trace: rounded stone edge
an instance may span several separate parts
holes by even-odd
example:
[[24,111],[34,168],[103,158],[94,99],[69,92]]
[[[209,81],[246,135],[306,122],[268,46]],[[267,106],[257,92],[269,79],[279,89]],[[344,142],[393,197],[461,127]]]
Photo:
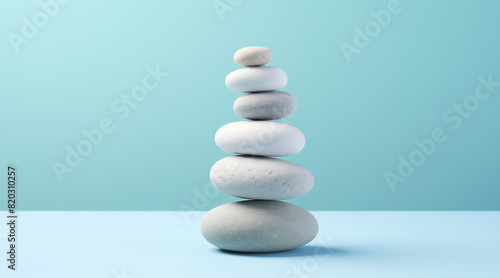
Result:
[[[278,201],[294,199],[305,195],[313,189],[314,185],[314,176],[311,171],[307,168],[303,166],[290,161],[284,160],[282,159],[264,156],[240,155],[234,155],[232,156],[225,157],[215,162],[212,166],[209,173],[209,178],[212,185],[218,191],[227,195],[247,200],[274,200]],[[300,194],[292,197],[280,198],[262,198],[254,197],[232,194],[226,191],[221,184],[225,182],[224,180],[230,180],[234,175],[234,169],[241,167],[241,163],[234,160],[237,159],[245,159],[250,158],[264,159],[272,161],[275,161],[280,164],[285,165],[302,168],[310,180],[310,186],[305,187],[308,188]],[[221,169],[224,168],[227,170],[223,174],[215,175],[216,169]],[[225,168],[219,165],[226,163]]]
[[[239,116],[243,118],[255,121],[276,120],[283,119],[290,116],[295,112],[298,105],[297,100],[294,95],[290,93],[285,91],[281,91],[277,90],[278,91],[269,91],[249,93],[239,97],[233,102],[233,111]],[[250,116],[246,115],[237,109],[238,104],[246,98],[252,97],[259,94],[271,94],[273,93],[285,93],[292,101],[292,108],[286,113],[280,113],[283,115],[276,115],[279,113],[274,113],[273,116],[259,116],[261,117],[254,116]]]
[[223,204],[216,207],[207,212],[203,217],[200,224],[200,230],[202,234],[206,241],[207,241],[214,246],[222,250],[234,252],[239,253],[268,253],[281,252],[290,250],[304,246],[308,244],[314,240],[317,236],[319,232],[319,223],[314,215],[309,211],[299,206],[283,201],[268,201],[271,202],[279,202],[286,203],[289,205],[295,206],[301,209],[307,213],[311,217],[309,217],[314,223],[314,235],[312,234],[308,241],[289,247],[280,249],[266,250],[262,249],[258,250],[250,250],[238,249],[232,248],[234,249],[223,248],[215,244],[209,239],[204,231],[204,224],[207,220],[206,219],[207,215],[211,214],[214,211],[220,208],[220,207],[235,203],[256,201],[260,201],[269,202],[265,200],[245,200],[241,201]]
[[[287,85],[288,81],[288,76],[284,70],[278,67],[272,66],[261,66],[259,67],[251,67],[241,68],[233,71],[226,75],[225,82],[226,87],[231,90],[240,93],[258,93],[270,91],[278,91],[282,89]],[[241,90],[235,87],[233,83],[229,82],[229,80],[231,80],[230,76],[232,76],[236,74],[241,74],[241,71],[257,69],[259,68],[275,68],[271,70],[276,70],[278,75],[280,75],[282,80],[283,80],[280,85],[270,89],[264,90],[257,90],[253,91],[245,90]]]
[[[247,46],[249,47],[245,47],[241,48],[234,53],[233,59],[235,63],[241,66],[248,67],[252,67],[263,66],[269,63],[272,59],[272,52],[269,48],[261,46]],[[245,57],[245,55],[251,56],[250,57],[251,58],[256,59],[255,55],[263,55],[261,54],[263,53],[265,55],[259,59],[259,62],[255,63],[250,63],[244,60],[249,60],[249,56],[245,58],[239,57],[241,56]],[[252,48],[258,48],[263,52],[262,53],[256,53],[249,55],[245,52],[250,52]]]
[[[286,123],[275,121],[237,121],[235,122],[227,123],[219,128],[216,132],[214,138],[216,145],[222,150],[229,153],[244,155],[257,156],[278,157],[282,157],[294,155],[300,153],[304,149],[306,142],[305,136],[301,130],[294,126]],[[296,138],[300,141],[298,145],[301,146],[292,152],[267,152],[257,151],[253,148],[249,148],[254,151],[250,152],[242,147],[246,146],[242,141],[238,148],[234,150],[222,147],[220,141],[221,136],[219,131],[223,130],[225,128],[229,125],[242,122],[248,123],[254,122],[256,123],[269,122],[278,126],[284,127],[285,126],[290,126],[292,130],[298,131],[297,135],[300,135]],[[255,142],[246,142],[250,145]]]

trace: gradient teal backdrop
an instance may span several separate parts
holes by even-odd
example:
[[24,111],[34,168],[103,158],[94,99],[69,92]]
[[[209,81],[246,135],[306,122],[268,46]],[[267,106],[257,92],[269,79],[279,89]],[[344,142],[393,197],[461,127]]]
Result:
[[[73,1],[67,2],[0,1],[0,128],[0,189],[1,200],[6,200],[6,168],[10,163],[18,168],[19,208],[25,210],[174,210],[207,209],[238,199],[218,194],[208,184],[211,165],[228,154],[218,149],[214,142],[214,134],[221,125],[241,119],[232,111],[232,104],[241,94],[225,88],[225,75],[239,68],[233,61],[233,53],[241,47],[257,45],[268,47],[274,52],[270,65],[282,68],[288,75],[289,82],[284,90],[294,94],[299,102],[296,113],[285,121],[303,130],[307,143],[302,152],[286,159],[308,168],[316,176],[312,192],[290,202],[312,210],[499,210],[500,179],[498,172],[500,164],[500,88],[497,83],[489,88],[479,81],[480,76],[500,83],[500,1],[344,1]],[[109,131],[81,162],[59,180],[53,168],[54,162],[65,163],[68,148],[74,149],[86,138],[82,131],[98,128],[102,120]],[[399,172],[400,157],[418,159],[416,140],[431,138],[434,129],[440,129],[447,140],[437,145],[419,166]],[[169,76],[151,76],[159,85],[150,90],[126,113],[123,99],[156,68]],[[385,176],[389,171],[401,179],[391,187]],[[454,104],[465,105],[473,111],[454,112]],[[476,90],[485,97],[477,102]]]

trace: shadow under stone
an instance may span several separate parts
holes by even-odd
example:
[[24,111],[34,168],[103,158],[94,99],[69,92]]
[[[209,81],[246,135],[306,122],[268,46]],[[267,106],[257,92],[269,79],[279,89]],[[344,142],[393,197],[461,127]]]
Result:
[[307,245],[300,247],[294,249],[276,252],[239,252],[220,249],[216,249],[215,248],[216,252],[230,255],[240,256],[261,257],[297,257],[318,256],[322,256],[326,255],[331,256],[336,256],[353,255],[357,251],[341,248],[337,248],[326,246]]

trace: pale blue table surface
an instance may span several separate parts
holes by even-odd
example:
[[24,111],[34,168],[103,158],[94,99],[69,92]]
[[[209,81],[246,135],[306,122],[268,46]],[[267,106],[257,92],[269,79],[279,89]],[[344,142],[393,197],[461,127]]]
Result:
[[[204,240],[199,231],[199,224],[204,212],[192,212],[188,214],[180,212],[33,212],[23,211],[18,213],[18,271],[8,270],[6,259],[1,260],[0,277],[42,277],[59,278],[83,277],[134,278],[174,277],[350,277],[461,278],[472,277],[477,278],[500,277],[500,212],[331,212],[319,211],[313,212],[321,226],[317,238],[308,245],[291,251],[263,254],[237,254],[220,251]],[[6,258],[6,224],[0,226],[1,258]]]

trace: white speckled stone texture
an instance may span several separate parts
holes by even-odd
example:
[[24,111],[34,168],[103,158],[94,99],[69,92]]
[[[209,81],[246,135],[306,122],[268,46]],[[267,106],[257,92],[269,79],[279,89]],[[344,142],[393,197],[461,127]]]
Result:
[[303,195],[310,191],[314,183],[314,178],[310,171],[303,167],[294,163],[279,159],[266,157],[238,155],[224,158],[215,163],[211,169],[210,174],[210,179],[213,185],[223,193],[237,197],[249,199],[274,200],[281,200],[295,198]]
[[295,110],[297,106],[297,102],[295,98],[292,94],[282,91],[272,91],[270,92],[252,93],[240,97],[234,102],[233,107],[235,113],[244,118],[254,120],[275,120],[284,118],[290,116]]

